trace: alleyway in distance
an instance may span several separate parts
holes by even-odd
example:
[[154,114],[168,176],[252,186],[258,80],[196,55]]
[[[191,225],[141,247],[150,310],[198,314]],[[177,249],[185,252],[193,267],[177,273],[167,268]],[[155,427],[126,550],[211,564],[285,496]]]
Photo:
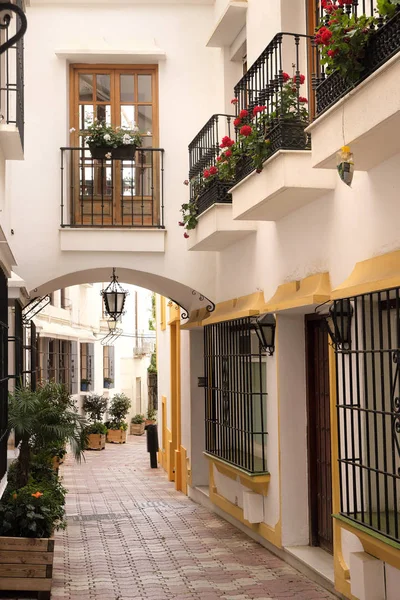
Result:
[[143,599],[252,600],[333,600],[333,596],[299,573],[222,519],[175,490],[160,468],[151,470],[144,437],[128,436],[129,442],[123,446],[108,444],[103,452],[86,452],[86,461],[76,465],[69,455],[62,469],[64,484],[69,491],[67,498],[68,528],[57,534],[52,600],[116,600]]

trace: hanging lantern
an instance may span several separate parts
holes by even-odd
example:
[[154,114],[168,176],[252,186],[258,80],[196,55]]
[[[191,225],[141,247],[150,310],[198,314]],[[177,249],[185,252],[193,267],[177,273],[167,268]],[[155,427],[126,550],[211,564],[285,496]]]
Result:
[[110,334],[111,333],[115,333],[117,326],[117,320],[113,318],[107,321]]
[[256,319],[255,326],[255,331],[258,337],[260,344],[264,351],[268,353],[271,357],[273,355],[275,348],[275,340],[276,320],[273,314],[268,313]]
[[337,168],[340,179],[347,185],[350,186],[352,182],[354,173],[354,158],[349,146],[343,146],[337,154]]
[[128,291],[123,289],[118,282],[118,278],[115,274],[115,268],[113,268],[113,273],[111,278],[111,282],[106,289],[101,291],[101,295],[103,298],[106,312],[115,322],[124,312],[124,306]]

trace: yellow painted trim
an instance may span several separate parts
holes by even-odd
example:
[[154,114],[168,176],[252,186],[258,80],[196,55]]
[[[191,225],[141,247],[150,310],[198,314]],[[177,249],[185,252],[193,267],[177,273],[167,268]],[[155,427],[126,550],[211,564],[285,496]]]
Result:
[[400,286],[400,249],[393,252],[374,257],[357,263],[349,277],[340,285],[333,290],[331,295],[332,299],[343,298],[392,288]]
[[[336,367],[335,354],[332,346],[329,344],[329,368],[330,402],[331,438],[332,491],[332,508],[334,513],[339,512],[340,508],[340,488],[338,438],[338,426],[336,404],[337,404],[336,375]],[[342,551],[342,542],[341,529],[337,525],[336,519],[333,523],[334,574],[335,589],[348,598],[352,598],[349,579],[350,577],[349,568],[344,559]]]
[[340,528],[347,530],[356,536],[361,542],[366,552],[400,570],[400,550],[380,540],[379,540],[365,532],[361,531],[357,528],[348,523],[341,521],[337,521],[335,518],[335,522],[339,524]]
[[239,480],[242,485],[257,493],[267,496],[270,479],[270,474],[255,475],[251,475],[244,472],[239,468],[229,464],[219,459],[204,452],[204,456],[212,463],[213,463],[218,471],[223,475],[233,480]]
[[202,321],[202,325],[208,325],[224,321],[259,315],[265,303],[263,292],[255,292],[255,293],[245,296],[228,300],[217,304],[213,313],[206,319]]
[[262,312],[276,312],[316,304],[320,304],[330,299],[331,289],[329,273],[325,272],[310,276],[300,280],[286,283],[279,286],[274,295],[262,308]]
[[160,328],[162,331],[166,330],[166,299],[164,296],[160,296]]
[[265,523],[255,524],[250,523],[244,518],[242,509],[235,505],[218,493],[215,483],[213,469],[214,465],[212,461],[209,462],[209,488],[210,500],[223,511],[242,523],[278,548],[282,548],[281,535],[281,522],[280,519],[274,528]]
[[207,321],[212,313],[209,312],[205,306],[204,308],[196,309],[190,313],[188,321],[181,326],[181,330],[188,330],[197,329],[202,327],[209,321]]
[[171,301],[168,302],[169,312],[168,325],[172,325],[174,323],[178,321],[180,322],[180,312],[181,314],[180,308],[178,305]]
[[181,445],[180,448],[180,455],[181,477],[181,485],[180,489],[186,496],[188,493],[187,489],[188,481],[187,456],[187,452],[185,448]]

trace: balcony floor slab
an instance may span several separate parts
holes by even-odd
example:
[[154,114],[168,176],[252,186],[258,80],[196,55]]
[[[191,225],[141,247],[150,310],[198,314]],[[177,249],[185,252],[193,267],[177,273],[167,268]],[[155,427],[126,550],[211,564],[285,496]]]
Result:
[[249,222],[245,223],[239,223],[232,220],[232,204],[215,204],[200,215],[196,229],[189,232],[189,237],[187,246],[190,251],[221,251],[230,245],[251,234],[256,232],[257,224]]
[[77,252],[143,252],[159,253],[165,251],[165,241],[166,231],[163,229],[117,228],[82,228],[60,228],[60,247],[61,251]]
[[320,171],[313,169],[311,163],[311,151],[297,151],[285,150],[278,152],[265,162],[263,171],[258,175],[255,171],[231,189],[233,204],[232,216],[234,220],[277,221],[303,206],[312,202],[335,188],[337,177],[335,173]]
[[320,169],[336,169],[336,155],[342,145],[349,145],[354,155],[355,169],[361,171],[368,171],[396,154],[400,152],[400,138],[397,133],[400,127],[400,51],[365,80],[352,90],[332,107],[315,120],[306,130],[312,136],[312,167]]

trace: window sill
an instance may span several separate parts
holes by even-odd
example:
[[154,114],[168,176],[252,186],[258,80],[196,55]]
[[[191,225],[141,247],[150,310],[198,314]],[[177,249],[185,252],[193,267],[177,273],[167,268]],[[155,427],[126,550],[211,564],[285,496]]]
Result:
[[[371,529],[356,521],[341,514],[333,514],[333,518],[341,522],[347,530],[355,534],[363,544],[365,551],[385,561],[387,558],[382,557],[380,550],[386,548],[386,552],[392,553],[394,548],[398,561],[398,552],[400,549],[400,544],[380,533]],[[374,551],[370,551],[372,547]]]
[[203,452],[204,456],[212,463],[221,474],[235,480],[239,479],[241,484],[255,492],[267,496],[269,484],[271,476],[268,472],[252,474],[242,469],[212,455],[207,452]]

